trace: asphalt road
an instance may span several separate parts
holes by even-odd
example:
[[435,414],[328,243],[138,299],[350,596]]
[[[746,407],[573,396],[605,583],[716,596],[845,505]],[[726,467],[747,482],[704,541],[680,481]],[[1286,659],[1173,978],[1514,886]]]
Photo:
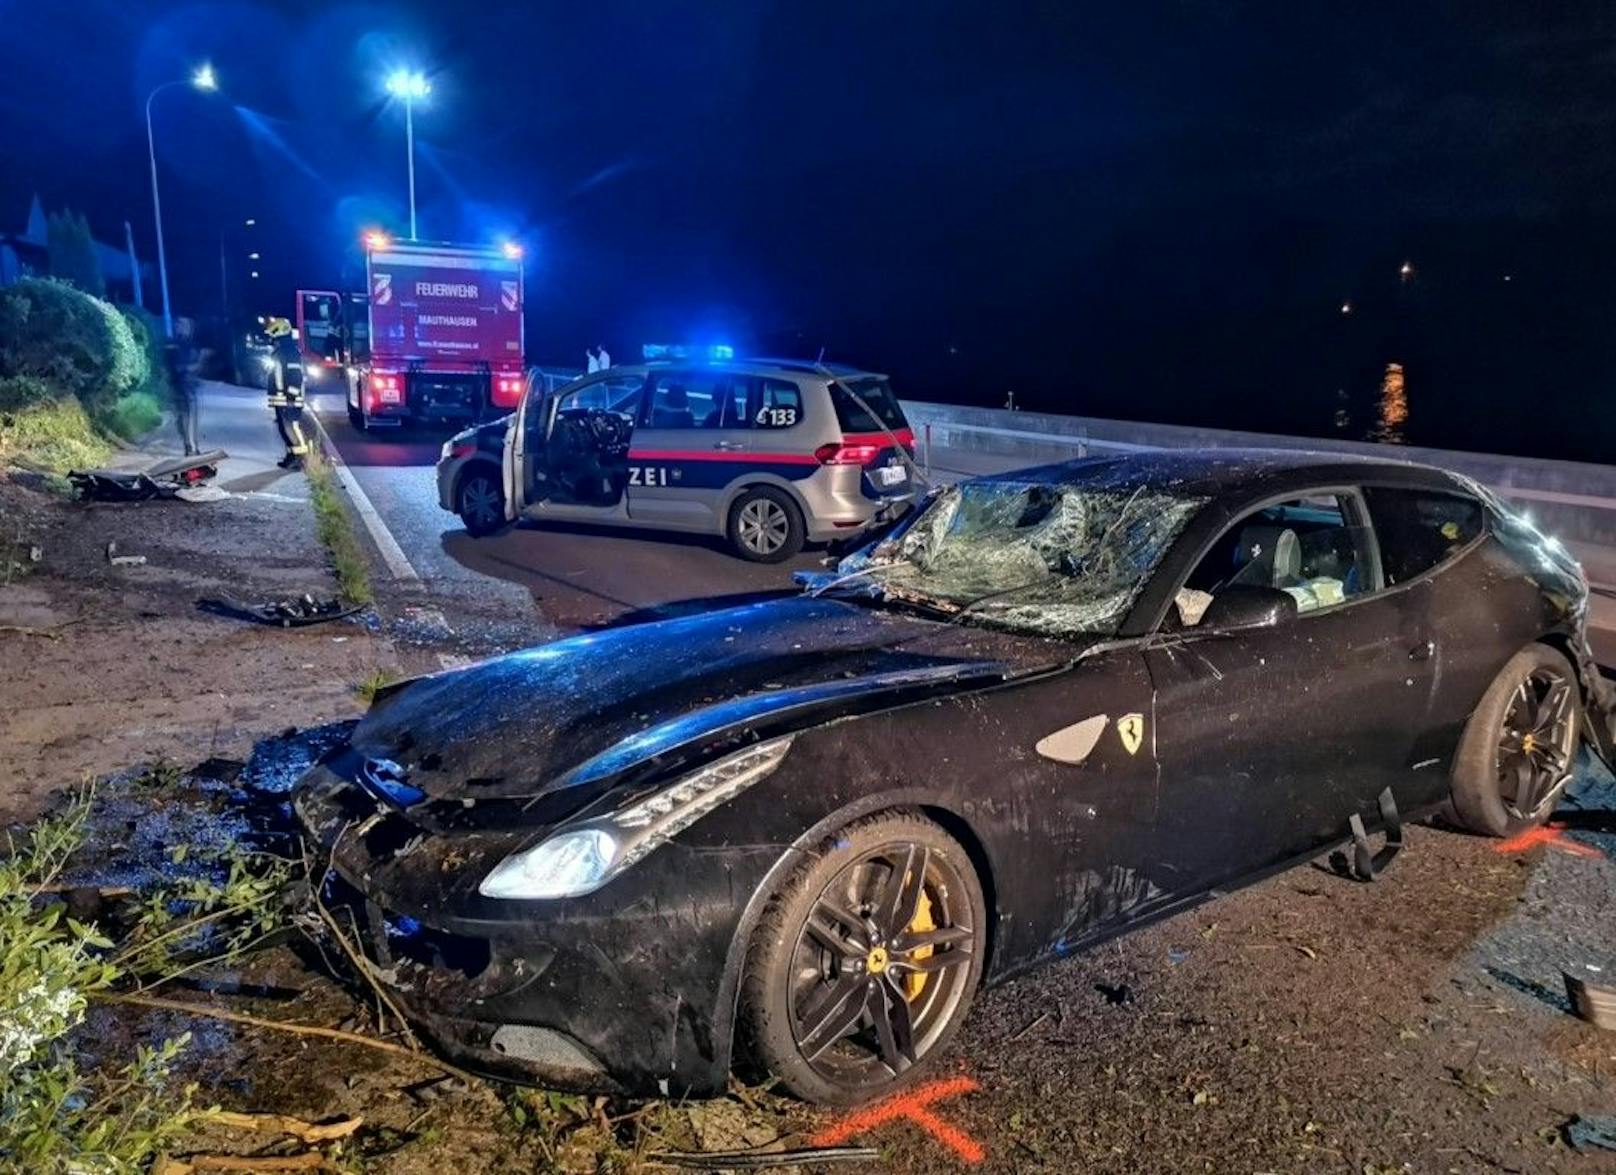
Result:
[[350,473],[397,541],[409,563],[435,596],[483,615],[491,608],[521,610],[534,619],[565,629],[594,625],[635,612],[670,613],[725,597],[789,589],[793,570],[820,567],[823,552],[809,551],[781,565],[756,565],[730,555],[719,540],[680,535],[554,524],[521,526],[497,537],[475,540],[438,504],[434,468],[449,428],[363,435],[349,426],[340,395],[317,395],[314,399],[318,419]]

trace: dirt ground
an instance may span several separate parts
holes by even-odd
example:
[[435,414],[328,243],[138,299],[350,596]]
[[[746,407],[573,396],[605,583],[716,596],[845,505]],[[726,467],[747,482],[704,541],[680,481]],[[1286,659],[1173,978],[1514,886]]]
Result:
[[[393,1057],[358,1045],[158,1012],[100,1009],[88,1037],[110,1053],[134,1041],[193,1031],[185,1072],[225,1108],[366,1120],[357,1144],[366,1170],[399,1175],[441,1171],[666,1170],[660,1151],[737,1149],[780,1139],[873,1145],[877,1170],[1316,1172],[1616,1171],[1616,1151],[1570,1145],[1575,1119],[1616,1115],[1616,1037],[1575,1020],[1564,1008],[1561,970],[1616,983],[1616,785],[1590,766],[1557,834],[1534,846],[1510,846],[1421,826],[1381,881],[1366,886],[1307,865],[982,995],[938,1081],[907,1101],[850,1118],[740,1087],[716,1102],[676,1105],[559,1097],[442,1079],[429,1060]],[[252,495],[199,506],[177,502],[81,507],[14,483],[0,484],[0,539],[27,563],[0,590],[0,758],[7,766],[0,818],[33,816],[54,792],[103,775],[96,839],[75,880],[129,884],[163,864],[172,845],[222,843],[285,828],[284,788],[321,745],[321,726],[358,714],[353,685],[370,675],[432,668],[456,649],[433,639],[431,618],[380,602],[381,619],[282,632],[199,612],[198,598],[331,591],[295,475]],[[293,942],[257,956],[239,971],[192,977],[169,994],[271,1019],[368,1031],[377,1021],[372,999],[338,981],[308,945]],[[135,785],[139,764],[171,760],[188,774],[158,793]],[[113,567],[105,546],[148,557],[144,567]]]
[[[0,796],[0,822],[31,816],[52,792],[136,763],[161,757],[188,764],[215,755],[245,755],[257,737],[292,726],[359,713],[353,686],[377,670],[397,673],[400,663],[390,644],[360,622],[287,630],[252,625],[200,611],[201,600],[229,596],[249,601],[335,592],[314,537],[303,477],[290,473],[257,493],[199,505],[176,501],[80,505],[14,480],[0,482],[0,541],[16,553],[0,596],[0,747],[10,768]],[[109,561],[109,543],[118,555],[145,557],[142,565],[118,566]]]

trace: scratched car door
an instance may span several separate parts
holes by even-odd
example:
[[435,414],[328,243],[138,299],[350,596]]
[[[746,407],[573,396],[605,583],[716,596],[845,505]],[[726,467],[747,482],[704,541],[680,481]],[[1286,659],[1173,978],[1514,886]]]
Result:
[[1372,815],[1379,792],[1389,785],[1400,799],[1417,794],[1413,757],[1432,688],[1428,660],[1422,658],[1424,613],[1405,593],[1382,591],[1357,495],[1324,495],[1266,511],[1237,522],[1207,555],[1217,565],[1233,553],[1244,575],[1251,551],[1288,533],[1314,540],[1313,566],[1298,554],[1288,590],[1323,596],[1274,626],[1218,631],[1193,625],[1152,637],[1145,656],[1156,692],[1154,748],[1162,774],[1162,836],[1187,889],[1213,886],[1306,854],[1345,836],[1351,814]]

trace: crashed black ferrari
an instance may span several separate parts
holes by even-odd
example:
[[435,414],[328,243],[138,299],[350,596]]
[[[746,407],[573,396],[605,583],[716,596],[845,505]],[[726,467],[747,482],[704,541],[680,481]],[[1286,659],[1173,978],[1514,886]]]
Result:
[[772,1073],[804,1099],[846,1105],[912,1081],[948,1046],[979,988],[1339,846],[1441,808],[1476,833],[1506,835],[1547,819],[1583,747],[1610,755],[1612,702],[1585,643],[1586,581],[1567,552],[1476,484],[1432,468],[1334,455],[1224,451],[1104,456],[949,486],[796,595],[575,637],[396,685],[299,784],[294,804],[308,833],[329,855],[328,896],[352,905],[376,972],[429,1037],[467,1066],[558,1087],[700,1095],[722,1089],[731,1068]]

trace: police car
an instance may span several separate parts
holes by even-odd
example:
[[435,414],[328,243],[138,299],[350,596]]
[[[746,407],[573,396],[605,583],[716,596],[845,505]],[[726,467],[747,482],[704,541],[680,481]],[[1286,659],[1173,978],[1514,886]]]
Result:
[[903,509],[913,497],[913,435],[886,376],[837,365],[758,359],[703,363],[678,361],[619,366],[589,375],[548,394],[535,382],[512,418],[460,434],[445,444],[438,468],[440,505],[461,517],[472,534],[487,534],[515,518],[563,520],[724,536],[739,556],[757,562],[783,562],[809,542],[849,537]]

